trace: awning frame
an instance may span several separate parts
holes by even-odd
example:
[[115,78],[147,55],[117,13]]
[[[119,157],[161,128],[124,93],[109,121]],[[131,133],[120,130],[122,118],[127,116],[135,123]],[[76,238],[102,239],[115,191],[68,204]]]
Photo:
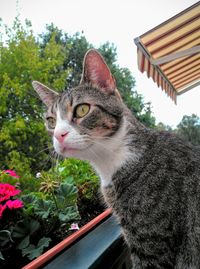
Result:
[[190,56],[199,52],[200,52],[200,46],[196,46],[179,52],[173,53],[163,57],[158,58],[160,59],[156,59],[150,58],[150,60],[151,64],[156,65],[158,65],[166,63],[170,61],[172,61],[179,58],[187,56]]
[[[153,64],[154,69],[159,73],[163,80],[170,86],[171,92],[170,96],[175,103],[176,105],[177,101],[177,93],[175,89],[171,83],[164,75],[162,71],[159,67],[160,66],[154,65]],[[151,62],[151,58],[149,54],[143,45],[141,44],[140,39],[139,37],[138,37],[134,39],[134,41],[136,45],[142,52],[149,61],[150,62]],[[164,90],[162,86],[161,84],[162,91],[163,90]],[[149,77],[151,77],[148,74],[146,75]],[[141,71],[142,73],[145,71]],[[159,84],[158,86],[160,86]],[[168,92],[167,93],[168,95]]]
[[[190,7],[150,30],[138,37],[134,39],[134,41],[137,47],[138,67],[142,73],[146,72],[148,77],[151,77],[155,83],[165,91],[168,96],[176,103],[177,96],[186,92],[199,85],[200,85],[200,34],[200,26],[199,22],[200,18],[200,1]],[[180,34],[176,36],[176,30]]]

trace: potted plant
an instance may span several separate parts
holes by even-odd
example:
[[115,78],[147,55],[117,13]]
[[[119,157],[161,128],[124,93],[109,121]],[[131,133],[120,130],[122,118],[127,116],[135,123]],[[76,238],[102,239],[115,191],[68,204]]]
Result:
[[38,192],[31,192],[28,194],[24,194],[20,187],[20,177],[13,171],[7,170],[1,172],[0,177],[1,181],[0,186],[0,216],[1,220],[0,225],[0,260],[3,268],[10,268],[14,261],[17,268],[21,268],[22,265],[37,257],[43,253],[46,248],[52,246],[51,242],[56,243],[56,238],[60,239],[55,233],[61,235],[64,230],[69,230],[71,221],[79,219],[79,213],[77,207],[77,187],[66,182],[56,182],[46,175],[40,183],[40,188]]
[[[71,161],[66,164],[62,164],[47,172],[37,173],[37,177],[31,178],[29,176],[19,177],[13,170],[2,171],[0,174],[1,189],[0,200],[0,264],[5,268],[10,268],[14,261],[16,268],[20,268],[42,254],[46,249],[51,247],[61,241],[75,230],[79,229],[78,225],[82,226],[98,214],[103,211],[103,206],[98,204],[96,193],[98,189],[97,178],[93,178],[93,174],[88,169],[88,164],[80,164],[75,161]],[[7,197],[6,187],[11,191]]]
[[[49,268],[60,259],[63,261],[62,254],[64,252],[64,257],[68,257],[63,262],[68,264],[68,268],[102,268],[98,265],[106,263],[108,267],[103,266],[103,268],[112,268],[113,264],[121,264],[122,262],[129,267],[128,251],[120,235],[120,228],[114,219],[111,215],[111,209],[105,210],[97,198],[98,187],[96,178],[92,180],[87,179],[93,177],[93,174],[89,173],[84,164],[79,164],[78,161],[66,161],[70,163],[63,163],[51,172],[44,172],[37,174],[35,186],[31,185],[32,192],[27,191],[29,182],[24,181],[15,174],[9,174],[8,176],[5,170],[1,175],[1,184],[9,184],[4,181],[12,182],[15,191],[9,199],[13,200],[18,200],[20,206],[13,211],[6,209],[6,211],[2,211],[1,219],[0,234],[0,240],[1,258],[4,268],[10,268],[15,260],[16,268],[34,268],[45,267]],[[72,255],[75,248],[79,255]],[[6,264],[5,260],[10,258],[10,262]],[[112,254],[112,264],[109,262]],[[2,205],[6,205],[7,199]],[[19,190],[20,185],[23,190]],[[16,195],[21,195],[17,199]],[[79,267],[82,263],[84,267]],[[21,257],[21,263],[18,257]],[[79,230],[78,226],[82,226]]]
[[50,269],[57,268],[84,269],[88,268],[121,269],[119,268],[127,269],[131,268],[130,256],[129,251],[121,236],[120,228],[115,219],[111,214],[111,209],[107,209],[102,213],[81,228],[81,229],[65,239],[61,242],[21,269],[32,269],[41,268]]

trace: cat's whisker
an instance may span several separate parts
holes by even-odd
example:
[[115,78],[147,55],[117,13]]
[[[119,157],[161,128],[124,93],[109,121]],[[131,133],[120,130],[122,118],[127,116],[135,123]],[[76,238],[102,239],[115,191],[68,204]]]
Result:
[[56,167],[61,159],[61,156],[54,151],[50,154],[52,154],[52,160],[51,158],[52,163],[52,167]]
[[45,155],[47,156],[41,161],[40,165],[40,169],[43,170],[44,168],[44,171],[47,167],[47,163],[50,163],[51,158],[50,153],[49,155]]
[[50,147],[48,146],[46,147],[35,154],[34,157],[35,157],[42,153],[46,151],[51,151],[49,150],[53,149],[53,146]]

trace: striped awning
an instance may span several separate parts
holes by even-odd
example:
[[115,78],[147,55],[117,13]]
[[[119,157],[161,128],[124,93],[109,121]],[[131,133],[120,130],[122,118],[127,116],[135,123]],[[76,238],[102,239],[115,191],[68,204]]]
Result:
[[197,3],[175,16],[153,29],[142,35],[134,40],[138,50],[138,67],[142,74],[145,70],[148,77],[150,77],[157,83],[158,87],[161,87],[172,99],[176,103],[177,96],[191,89],[200,84],[200,2]]

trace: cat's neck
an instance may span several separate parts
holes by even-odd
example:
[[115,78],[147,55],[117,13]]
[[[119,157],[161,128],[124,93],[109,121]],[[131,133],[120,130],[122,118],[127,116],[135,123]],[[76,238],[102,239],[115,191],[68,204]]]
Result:
[[112,184],[112,177],[125,163],[131,159],[137,162],[141,155],[141,151],[138,148],[134,146],[134,140],[138,134],[138,128],[144,128],[136,120],[128,115],[128,117],[125,116],[123,119],[123,122],[120,129],[118,131],[112,138],[109,138],[98,144],[94,146],[96,146],[95,152],[97,152],[94,158],[90,161],[92,165],[95,169],[99,175],[101,180],[101,187],[106,187]]

